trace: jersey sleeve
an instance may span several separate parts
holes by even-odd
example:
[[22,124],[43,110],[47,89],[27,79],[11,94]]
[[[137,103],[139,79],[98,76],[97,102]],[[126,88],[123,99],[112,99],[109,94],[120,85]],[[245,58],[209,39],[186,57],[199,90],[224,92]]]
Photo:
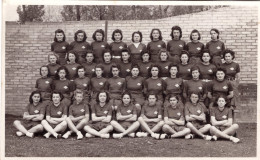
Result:
[[238,63],[236,63],[236,73],[239,73],[240,71],[240,67]]
[[90,105],[86,104],[84,106],[85,111],[85,115],[88,114],[89,114],[89,106]]
[[112,103],[108,103],[109,107],[107,116],[108,115],[112,116]]
[[232,118],[232,110],[230,108],[228,111],[228,116],[227,114],[228,119],[231,118]]
[[234,89],[231,83],[230,82],[229,80],[228,83],[227,82],[229,92],[234,90]]
[[42,103],[42,105],[40,109],[40,113],[38,114],[42,114],[45,115],[46,111],[46,107],[49,106]]
[[69,116],[73,116],[73,105],[70,105],[69,108]]
[[66,116],[68,115],[68,110],[67,105],[64,105],[63,108],[63,115],[67,115]]
[[162,110],[161,103],[156,104],[159,106],[157,106],[158,108],[158,115],[161,115],[162,117]]
[[190,115],[188,108],[188,103],[186,103],[184,109],[184,113],[185,117],[186,115]]
[[135,106],[133,106],[133,115],[137,115],[137,111]]
[[168,106],[165,106],[164,111],[164,117],[168,117]]
[[92,114],[96,114],[96,109],[95,111],[96,106],[95,108],[96,104],[95,102],[92,106],[91,104],[91,108],[90,106],[92,113]]
[[215,117],[216,116],[215,113],[215,109],[217,107],[215,107],[211,109],[210,110],[210,116]]
[[52,106],[48,105],[47,104],[46,112],[46,116],[50,116],[51,108],[50,107]]
[[141,115],[139,116],[146,115],[144,114],[145,112],[145,108],[147,104],[146,101],[142,107],[141,111]]

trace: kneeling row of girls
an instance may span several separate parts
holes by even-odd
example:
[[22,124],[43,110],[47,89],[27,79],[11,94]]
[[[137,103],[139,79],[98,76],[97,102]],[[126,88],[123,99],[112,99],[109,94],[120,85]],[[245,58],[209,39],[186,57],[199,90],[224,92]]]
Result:
[[74,95],[75,100],[69,108],[62,102],[63,96],[60,92],[52,92],[51,97],[51,101],[48,105],[42,102],[41,92],[37,91],[32,92],[29,99],[30,102],[25,111],[22,120],[15,120],[14,125],[18,130],[16,133],[17,137],[25,135],[29,137],[34,137],[34,134],[46,132],[43,136],[48,139],[51,135],[57,138],[62,138],[66,139],[74,133],[77,135],[77,139],[83,139],[82,129],[86,132],[85,137],[90,138],[94,137],[109,138],[111,134],[113,138],[121,138],[125,136],[132,137],[145,137],[150,136],[156,139],[175,138],[183,137],[190,140],[196,136],[208,140],[212,140],[216,141],[219,138],[227,139],[237,144],[240,140],[234,136],[239,126],[233,123],[232,113],[231,109],[227,106],[226,97],[221,96],[217,97],[212,109],[210,109],[210,123],[206,122],[205,113],[207,109],[203,103],[199,101],[201,95],[194,92],[189,95],[189,100],[183,105],[177,95],[171,94],[167,100],[167,105],[163,105],[159,103],[157,94],[151,93],[147,94],[147,99],[142,108],[140,117],[138,116],[135,105],[132,103],[133,99],[130,92],[123,92],[121,101],[117,108],[115,117],[112,116],[113,105],[110,100],[108,92],[102,91],[98,93],[94,104],[90,106],[84,103],[84,92],[77,90]]

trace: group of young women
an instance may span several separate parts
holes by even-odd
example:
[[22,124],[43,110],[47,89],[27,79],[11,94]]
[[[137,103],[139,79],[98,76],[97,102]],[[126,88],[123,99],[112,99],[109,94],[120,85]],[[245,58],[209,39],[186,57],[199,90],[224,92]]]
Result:
[[92,37],[94,41],[90,44],[86,41],[87,37],[84,31],[78,29],[72,43],[67,43],[64,31],[60,29],[55,31],[54,41],[51,45],[52,53],[48,55],[49,64],[40,67],[41,78],[37,79],[35,88],[38,90],[32,92],[29,99],[30,101],[23,115],[23,120],[16,120],[13,125],[20,131],[16,132],[17,136],[25,135],[32,138],[35,133],[46,131],[44,137],[49,138],[50,136],[67,138],[73,133],[77,133],[77,139],[83,139],[82,129],[86,132],[85,137],[94,137],[109,138],[113,130],[112,138],[121,138],[125,136],[134,137],[145,137],[149,135],[157,139],[184,137],[190,139],[197,136],[207,140],[216,140],[220,138],[228,139],[235,143],[240,141],[235,135],[238,125],[233,123],[233,111],[237,104],[237,89],[240,71],[239,64],[233,61],[235,54],[232,50],[225,49],[224,43],[219,40],[219,31],[215,29],[210,29],[211,41],[205,45],[199,41],[201,37],[198,30],[193,30],[190,35],[191,42],[187,43],[181,39],[183,30],[178,26],[173,26],[171,34],[172,40],[166,44],[162,39],[162,35],[160,29],[152,29],[150,36],[151,41],[146,45],[142,43],[142,33],[138,31],[132,34],[133,43],[128,46],[122,41],[123,35],[120,29],[114,30],[112,34],[113,42],[109,44],[104,41],[104,32],[101,28],[94,32]]

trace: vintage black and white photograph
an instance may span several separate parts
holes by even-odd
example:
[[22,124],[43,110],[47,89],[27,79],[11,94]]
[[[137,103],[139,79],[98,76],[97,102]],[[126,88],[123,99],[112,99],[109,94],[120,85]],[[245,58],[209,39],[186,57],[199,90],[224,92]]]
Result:
[[257,158],[257,81],[258,49],[258,16],[259,6],[248,3],[238,5],[234,3],[185,3],[181,4],[157,2],[107,2],[101,3],[66,3],[57,5],[47,4],[24,4],[20,2],[16,4],[3,3],[3,20],[2,54],[4,73],[2,110],[4,116],[4,140],[2,158],[21,157],[78,157],[82,158],[99,157],[160,157],[202,157]]

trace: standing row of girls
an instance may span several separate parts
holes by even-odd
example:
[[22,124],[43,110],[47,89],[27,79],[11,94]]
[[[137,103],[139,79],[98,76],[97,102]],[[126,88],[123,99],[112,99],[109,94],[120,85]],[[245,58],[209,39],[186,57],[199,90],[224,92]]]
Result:
[[[65,130],[67,123],[71,130],[62,136],[66,139],[73,132],[77,133],[79,140],[83,137],[81,133],[78,129],[83,128],[87,132],[86,137],[100,136],[104,138],[109,137],[108,133],[114,128],[118,131],[123,133],[112,135],[116,138],[126,135],[133,137],[140,124],[145,132],[137,132],[136,137],[147,136],[147,133],[156,138],[164,138],[165,134],[159,135],[155,133],[163,129],[164,133],[172,134],[172,137],[184,136],[188,138],[194,137],[190,132],[194,133],[207,140],[213,138],[203,134],[211,129],[214,141],[218,137],[227,138],[237,143],[240,140],[231,136],[239,126],[232,124],[232,116],[230,116],[231,110],[226,111],[226,115],[222,115],[222,119],[213,115],[218,105],[222,114],[224,106],[235,107],[234,95],[232,81],[239,81],[239,65],[233,61],[234,57],[234,52],[230,50],[223,50],[224,43],[219,41],[219,32],[215,29],[211,30],[212,41],[206,45],[207,50],[204,49],[204,45],[198,41],[201,37],[197,30],[192,31],[191,36],[192,41],[186,45],[184,41],[180,40],[182,33],[180,27],[176,26],[172,28],[171,35],[173,39],[166,46],[162,39],[161,33],[159,29],[153,29],[151,33],[151,42],[146,46],[141,43],[142,39],[142,32],[134,32],[132,36],[133,44],[128,46],[122,45],[122,41],[123,36],[121,30],[115,30],[112,35],[114,42],[109,45],[104,41],[104,32],[98,29],[93,35],[94,42],[89,46],[87,45],[85,32],[79,31],[75,34],[75,41],[68,45],[65,41],[65,34],[58,29],[55,33],[55,41],[52,45],[52,50],[56,53],[49,56],[50,65],[41,67],[40,72],[42,78],[38,79],[36,83],[36,87],[40,92],[47,107],[46,116],[46,120],[42,120],[42,124],[48,132],[44,135],[47,139],[50,135],[57,137],[59,132]],[[75,105],[82,103],[77,100],[77,94],[72,94],[78,92],[83,90],[83,104],[90,104],[90,114],[78,116],[71,113]],[[170,121],[168,119],[177,118],[173,115],[167,118],[167,108],[176,108],[177,104],[182,106],[178,108],[185,108],[185,118],[187,122],[187,126],[190,130],[186,128],[179,129],[178,126],[184,126],[184,114],[178,113],[178,122],[174,120]],[[64,113],[61,111],[56,112],[58,102],[53,106],[55,97],[52,93],[57,92],[62,101]],[[130,103],[134,105],[136,116],[132,117],[133,113],[129,110],[124,110],[125,114],[119,113],[122,105],[127,107]],[[204,103],[211,108],[210,110],[211,124],[219,127],[213,127],[205,124],[204,114],[210,114]],[[111,112],[116,112],[116,117],[110,124],[111,118],[106,116],[110,111],[104,110],[105,106],[112,109]],[[124,101],[124,91],[130,92],[127,94],[130,100],[129,104]],[[116,122],[122,120],[128,122],[128,118],[130,122],[134,121],[133,126],[128,123],[124,125]],[[159,109],[153,112],[145,107],[155,106],[156,103]],[[178,103],[172,106],[170,99],[174,97]],[[71,121],[66,118],[67,112],[65,108],[69,109]],[[23,132],[19,129],[18,135],[28,134],[28,132]],[[74,112],[83,112],[89,109],[83,108]],[[49,115],[54,107],[54,114],[54,118]],[[193,108],[193,106],[198,106],[198,104],[203,104],[201,108]],[[16,121],[15,126],[21,127],[21,123]],[[89,115],[91,115],[91,121],[86,125]],[[222,105],[218,104],[219,98],[223,101]],[[64,51],[64,47],[66,52],[59,52],[59,48]],[[223,64],[220,57],[224,57],[224,62]],[[186,132],[181,134],[175,131],[181,131]],[[199,100],[191,100],[195,96]],[[141,113],[141,118],[135,120]],[[161,119],[164,112],[164,121]],[[144,47],[138,51],[139,46]],[[110,102],[104,104],[100,101]],[[66,43],[67,49],[62,43]],[[56,118],[62,115],[61,119]],[[109,91],[109,95],[104,90]],[[104,96],[102,100],[100,94]],[[189,106],[192,106],[189,112]],[[150,122],[154,122],[151,124],[146,124]],[[219,126],[223,127],[221,130]]]

